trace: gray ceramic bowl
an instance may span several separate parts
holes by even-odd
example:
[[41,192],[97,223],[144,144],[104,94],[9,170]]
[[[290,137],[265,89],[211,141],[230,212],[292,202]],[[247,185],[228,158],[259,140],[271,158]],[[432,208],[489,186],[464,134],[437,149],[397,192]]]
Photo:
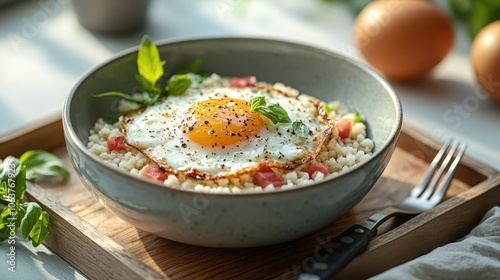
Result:
[[84,183],[103,205],[127,222],[139,228],[171,240],[190,244],[214,247],[248,247],[274,244],[299,238],[325,227],[354,206],[365,196],[383,172],[393,152],[402,123],[402,110],[397,96],[386,81],[369,69],[340,55],[313,47],[287,42],[253,38],[206,38],[186,40],[157,42],[161,57],[167,61],[166,72],[171,72],[179,66],[198,58],[202,61],[204,70],[222,75],[233,76],[255,75],[260,81],[281,82],[326,101],[340,100],[366,117],[370,137],[375,141],[375,152],[370,159],[339,175],[332,176],[321,183],[273,192],[210,195],[168,187],[143,178],[135,177],[104,163],[86,149],[89,131],[98,118],[115,114],[117,100],[112,98],[94,98],[90,94],[114,90],[129,92],[135,85],[137,47],[126,51],[87,72],[74,87],[66,100],[63,112],[63,121],[68,150],[74,166]]

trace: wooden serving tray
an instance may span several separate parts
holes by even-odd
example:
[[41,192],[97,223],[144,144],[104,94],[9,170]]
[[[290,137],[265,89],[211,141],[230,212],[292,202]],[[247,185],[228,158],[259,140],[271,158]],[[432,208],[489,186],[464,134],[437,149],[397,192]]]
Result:
[[[354,208],[327,227],[315,233],[297,240],[276,245],[256,248],[238,249],[216,249],[187,245],[160,238],[129,225],[101,206],[96,199],[82,184],[72,168],[65,147],[60,117],[56,115],[34,126],[0,138],[0,154],[2,158],[10,154],[17,156],[30,149],[44,149],[52,152],[64,159],[71,171],[71,176],[67,179],[44,178],[28,186],[28,199],[38,202],[51,216],[50,233],[44,244],[92,279],[292,279],[294,269],[307,259],[326,240],[340,233],[355,223],[359,223],[377,211],[393,204],[406,195],[413,185],[417,183],[441,145],[405,123],[395,152],[387,168],[380,179],[366,197]],[[466,156],[463,160],[447,195],[447,200],[433,209],[423,213],[410,220],[396,218],[385,223],[366,251],[347,266],[336,279],[364,279],[424,254],[441,245],[452,242],[468,233],[480,220],[487,210],[500,203],[500,174],[492,168]]]

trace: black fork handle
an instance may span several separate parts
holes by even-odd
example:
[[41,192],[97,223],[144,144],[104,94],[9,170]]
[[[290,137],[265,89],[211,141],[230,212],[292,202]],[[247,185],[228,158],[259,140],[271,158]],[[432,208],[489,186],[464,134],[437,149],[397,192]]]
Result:
[[309,260],[303,262],[297,275],[298,280],[328,280],[335,276],[339,272],[352,260],[366,249],[374,233],[369,229],[363,226],[356,224],[344,232],[321,245],[321,247]]

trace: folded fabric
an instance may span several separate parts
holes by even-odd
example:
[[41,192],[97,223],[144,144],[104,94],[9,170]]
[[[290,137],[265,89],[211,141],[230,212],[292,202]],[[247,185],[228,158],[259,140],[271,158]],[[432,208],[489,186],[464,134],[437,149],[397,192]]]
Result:
[[473,229],[469,234],[456,242],[445,245],[436,249],[429,253],[371,278],[371,280],[398,280],[403,279],[407,280],[418,279],[496,279],[500,279],[500,206],[495,206],[486,213],[480,224]]

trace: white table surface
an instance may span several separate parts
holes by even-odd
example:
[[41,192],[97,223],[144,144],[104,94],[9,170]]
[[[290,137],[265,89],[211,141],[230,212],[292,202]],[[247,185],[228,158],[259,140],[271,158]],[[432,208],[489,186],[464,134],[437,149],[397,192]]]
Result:
[[[84,71],[120,51],[138,44],[143,34],[147,33],[155,40],[185,36],[218,35],[222,36],[241,35],[263,36],[293,40],[339,52],[356,60],[363,61],[352,41],[352,28],[355,16],[349,9],[342,5],[325,3],[320,0],[173,0],[167,1],[151,0],[146,25],[136,32],[117,36],[92,33],[78,24],[70,0],[50,0],[26,1],[0,9],[0,136],[50,115],[60,112],[66,95]],[[457,25],[454,49],[435,69],[429,79],[417,84],[407,85],[392,84],[402,101],[405,121],[439,139],[446,135],[459,137],[469,143],[467,154],[500,170],[500,126],[500,106],[493,104],[477,86],[469,59],[470,41],[461,26]],[[81,279],[85,277],[44,246],[33,248],[19,238],[16,273],[7,272],[6,243],[0,245],[0,279]]]

